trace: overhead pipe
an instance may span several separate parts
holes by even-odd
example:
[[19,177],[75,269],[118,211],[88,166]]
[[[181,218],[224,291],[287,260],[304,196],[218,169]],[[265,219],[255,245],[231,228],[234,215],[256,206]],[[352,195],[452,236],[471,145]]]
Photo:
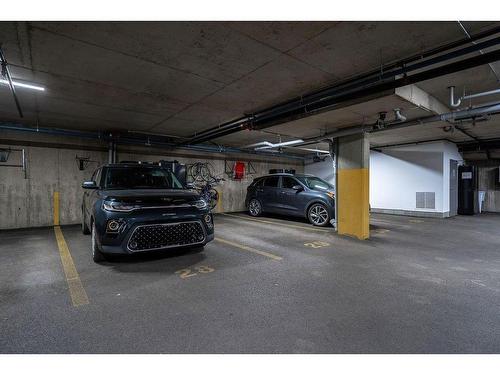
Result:
[[395,108],[397,109],[394,109],[395,121],[399,122],[403,122],[407,120],[406,116],[402,115],[401,110],[399,108]]
[[[498,50],[469,58],[408,76],[408,72],[474,52],[481,48],[485,48],[500,44],[500,38],[494,38],[471,46],[407,66],[369,78],[364,79],[360,81],[356,78],[348,82],[309,94],[271,108],[210,129],[195,135],[184,143],[192,144],[210,140],[245,129],[263,129],[287,121],[295,117],[299,118],[311,115],[343,102],[360,98],[399,87],[478,66],[500,59],[500,51]],[[400,79],[396,77],[403,75]]]
[[0,60],[1,76],[3,76],[7,82],[8,85],[13,96],[15,103],[17,109],[20,117],[23,118],[23,114],[22,110],[16,91],[12,78],[9,67],[9,64],[6,59],[0,44]]
[[[481,141],[481,150],[492,149],[499,149],[500,147],[500,138],[495,138],[497,139],[490,139]],[[478,150],[478,142],[474,141],[467,141],[463,142],[458,142],[457,144],[458,149],[459,147],[459,151],[474,151]]]
[[[362,88],[368,85],[387,80],[393,79],[411,72],[452,59],[466,55],[476,51],[481,47],[485,48],[495,46],[500,44],[500,37],[497,37],[471,46],[426,60],[422,60],[410,65],[402,64],[397,70],[385,71],[385,73],[379,73],[369,78],[363,79],[355,78],[353,82],[349,82],[337,84],[330,88],[325,89],[318,92],[302,96],[296,100],[306,105],[315,101],[328,99],[328,95],[334,96],[339,94],[338,90],[348,91]],[[253,115],[254,122],[259,121],[265,114],[265,110]],[[274,107],[267,111],[275,111]]]
[[[500,60],[500,49],[480,56],[476,56],[425,71],[409,76],[404,76],[400,78],[384,82],[361,89],[353,90],[332,95],[319,101],[301,106],[301,112],[309,115],[321,110],[337,105],[342,102],[358,99],[371,95],[427,80],[482,65],[490,61],[495,61]],[[256,129],[261,129],[271,125],[268,124],[263,126],[257,126]],[[256,123],[257,119],[253,121]]]
[[[402,147],[400,146],[417,145],[424,144],[433,142],[444,141],[448,141],[448,139],[444,138],[435,138],[433,139],[425,140],[423,141],[405,142],[400,143],[383,145],[379,146],[371,146],[370,149],[373,150],[377,151],[382,152],[381,150],[385,148]],[[453,141],[449,142],[455,143],[457,143]]]
[[[461,21],[457,21],[460,27],[463,31],[472,44],[477,44],[475,40],[473,40],[473,39]],[[499,80],[500,82],[500,76],[498,72],[496,70],[494,66],[490,63],[491,64],[488,64],[491,70],[495,76],[498,82]],[[483,50],[479,50],[480,55],[481,54],[485,54]]]
[[370,133],[404,128],[407,127],[442,121],[444,122],[465,119],[485,115],[500,114],[500,103],[496,103],[496,104],[468,109],[436,115],[427,116],[398,123],[394,123],[391,125],[383,128],[379,128],[374,125],[358,125],[349,127],[335,131],[329,132],[321,136],[317,137],[306,138],[301,146],[308,144],[312,144],[333,139],[345,136],[363,133],[363,132]]
[[158,136],[167,138],[186,139],[189,137],[174,135],[170,134],[166,134],[154,132],[142,131],[137,131],[129,130],[126,132],[133,134],[143,135],[150,136]]
[[[24,126],[18,123],[4,122],[0,122],[0,130],[4,130],[21,132],[38,133],[52,135],[67,136],[85,139],[94,139],[109,142],[113,141],[117,144],[127,144],[144,146],[147,144],[152,147],[168,148],[177,149],[182,149],[194,151],[214,153],[242,153],[258,155],[264,155],[269,156],[269,152],[262,152],[250,150],[244,150],[232,147],[221,147],[209,145],[181,145],[164,141],[158,139],[161,137],[150,137],[147,139],[119,136],[114,135],[110,133],[82,131],[78,130],[70,130],[54,128],[40,128],[42,127],[33,128]],[[276,156],[290,159],[303,160],[303,157],[295,155],[287,154],[281,154]]]
[[491,95],[500,94],[500,89],[498,89],[477,93],[475,94],[465,95],[455,100],[455,86],[448,86],[449,90],[450,106],[454,108],[456,108],[460,106],[463,100],[473,99],[475,98],[487,96]]
[[[438,115],[434,115],[412,120],[407,121],[399,124],[395,124],[387,128],[382,130],[387,130],[398,129],[410,126],[436,122],[443,122],[459,120],[485,115],[492,115],[500,113],[500,103],[497,104],[458,111],[445,113]],[[369,132],[377,132],[382,131],[378,129],[374,129]]]
[[[494,35],[500,33],[500,27],[495,27],[473,35],[468,35],[467,37],[451,43],[420,53],[411,56],[393,63],[384,65],[379,68],[353,78],[338,83],[333,87],[338,89],[354,82],[359,82],[368,78],[372,78],[381,79],[380,71],[388,72],[396,68],[404,67],[408,64],[416,61],[420,61],[434,55],[438,54],[460,47],[471,42],[489,37]],[[250,115],[246,115],[235,120],[230,121],[213,128],[208,129],[204,131],[195,133],[192,137],[192,142],[200,142],[196,138],[207,136],[215,133],[219,137],[232,133],[237,129],[241,130],[248,127],[251,123],[254,117]],[[297,99],[270,107],[266,110],[272,111],[286,104],[297,100],[301,101],[304,97],[302,96]],[[317,90],[309,95],[319,94],[324,90]],[[225,133],[217,134],[223,131]],[[477,48],[472,49],[477,51]]]
[[449,91],[449,103],[451,107],[455,108],[460,106],[461,102],[461,98],[458,99],[458,101],[455,101],[455,86],[450,86],[448,87]]
[[330,151],[315,149],[301,147],[285,146],[283,147],[288,148],[294,149],[307,151],[313,153],[319,153],[326,154],[330,154]]

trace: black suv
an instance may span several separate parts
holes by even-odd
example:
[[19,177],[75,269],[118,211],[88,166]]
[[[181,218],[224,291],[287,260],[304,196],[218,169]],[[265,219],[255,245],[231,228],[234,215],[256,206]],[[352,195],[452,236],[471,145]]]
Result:
[[325,226],[332,222],[335,217],[335,210],[334,187],[325,181],[317,177],[310,175],[279,173],[256,178],[248,188],[245,203],[251,216],[258,216],[264,213],[274,213],[294,216],[305,217],[314,225],[319,226]]
[[95,171],[90,181],[85,181],[82,186],[85,190],[82,205],[82,230],[84,234],[92,234],[92,250],[94,262],[104,261],[104,254],[125,254],[187,246],[203,246],[214,238],[213,217],[206,202],[196,193],[180,182],[173,172],[159,165],[130,163],[131,164],[109,164],[99,168]]

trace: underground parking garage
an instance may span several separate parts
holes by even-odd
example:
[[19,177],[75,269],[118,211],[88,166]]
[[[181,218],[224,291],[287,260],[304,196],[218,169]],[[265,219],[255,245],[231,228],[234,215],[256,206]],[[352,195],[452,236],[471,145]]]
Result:
[[0,89],[0,353],[498,353],[500,348],[500,231],[500,22],[11,22],[0,22],[2,76]]

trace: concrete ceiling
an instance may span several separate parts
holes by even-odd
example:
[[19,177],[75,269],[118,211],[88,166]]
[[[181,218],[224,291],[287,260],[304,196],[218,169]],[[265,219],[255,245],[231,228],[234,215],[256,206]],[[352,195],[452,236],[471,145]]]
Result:
[[[48,127],[89,130],[127,130],[159,133],[185,137],[227,121],[378,67],[383,64],[465,37],[457,22],[0,22],[0,39],[15,79],[39,83],[47,88],[43,93],[18,89],[25,119],[19,119],[10,93],[6,86],[0,86],[0,121],[13,121]],[[426,112],[396,95],[390,93],[362,103],[283,124],[258,132],[245,131],[217,139],[217,143],[232,146],[240,146],[262,140],[277,141],[280,133],[283,140],[310,137],[341,127],[374,122],[379,112],[401,107],[408,118],[423,116]],[[417,86],[444,103],[448,101],[446,87],[453,84],[459,93],[464,89],[473,92],[499,88],[499,83],[488,65],[421,83]],[[443,133],[441,124],[373,134],[373,142],[377,145],[438,138],[463,139],[464,135]],[[500,136],[500,122],[491,120],[471,129],[479,136]],[[465,26],[471,34],[492,27],[493,22],[465,22]]]

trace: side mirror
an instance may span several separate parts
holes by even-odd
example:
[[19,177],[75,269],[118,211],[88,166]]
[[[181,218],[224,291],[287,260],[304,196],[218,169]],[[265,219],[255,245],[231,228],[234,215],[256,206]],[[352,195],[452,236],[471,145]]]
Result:
[[295,185],[291,188],[297,191],[298,192],[302,191],[303,190],[304,190],[302,186],[300,185]]
[[87,189],[97,189],[98,187],[95,181],[84,181],[82,185],[82,188]]

